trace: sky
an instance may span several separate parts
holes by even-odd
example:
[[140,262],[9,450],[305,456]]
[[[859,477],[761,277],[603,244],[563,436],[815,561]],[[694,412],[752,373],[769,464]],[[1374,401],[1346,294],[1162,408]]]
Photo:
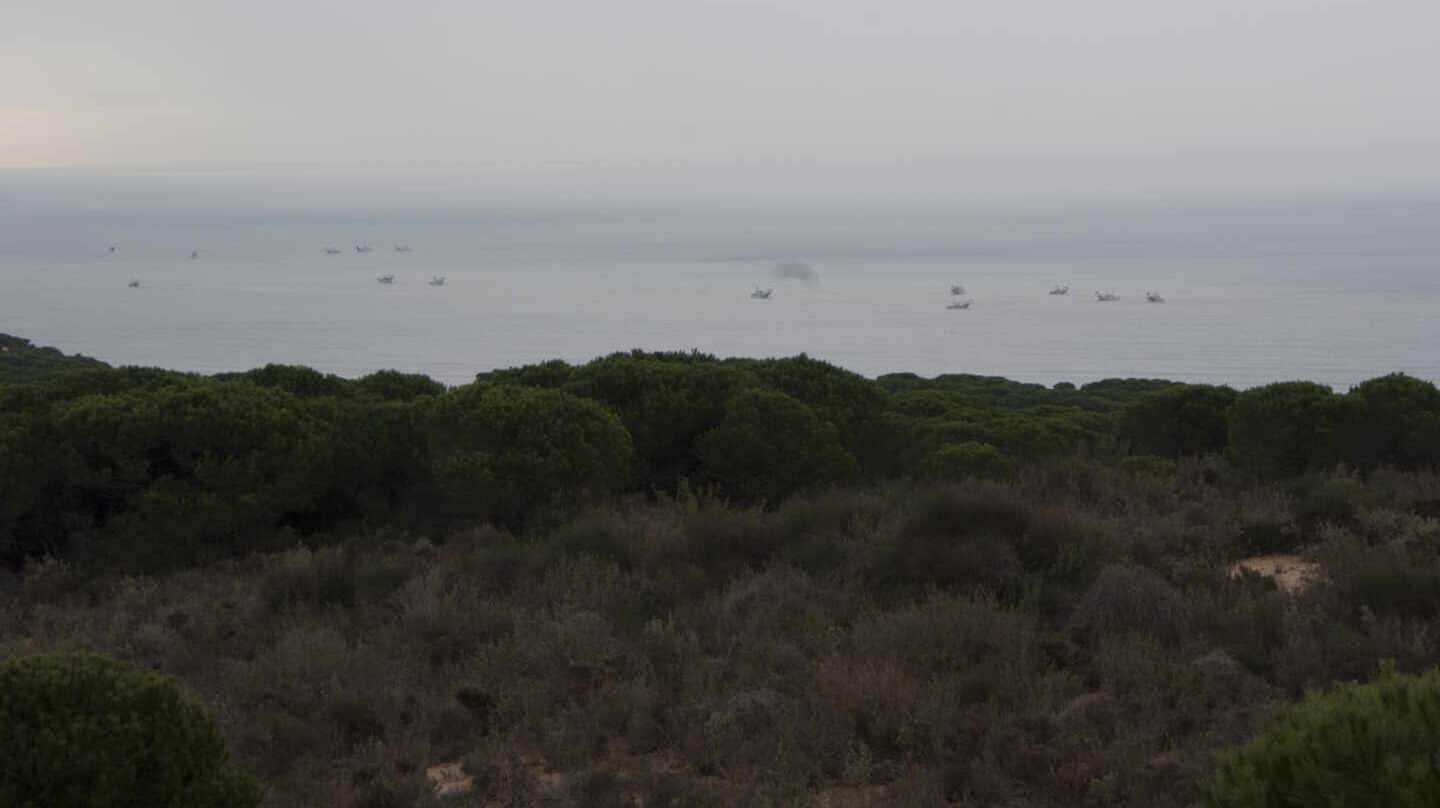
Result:
[[279,194],[301,201],[369,199],[457,201],[506,196],[823,201],[862,196],[890,202],[1235,197],[1440,191],[1440,111],[1433,78],[1440,75],[1440,4],[1430,0],[670,0],[342,0],[6,0],[0,7],[0,184],[27,193],[100,184],[162,195],[178,187]]

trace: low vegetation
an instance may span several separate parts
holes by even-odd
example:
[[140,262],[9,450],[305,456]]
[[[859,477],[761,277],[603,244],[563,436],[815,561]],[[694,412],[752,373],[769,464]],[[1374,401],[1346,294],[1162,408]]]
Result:
[[[266,807],[460,805],[816,805],[1183,806],[1224,799],[1224,783],[1271,782],[1254,751],[1216,756],[1250,742],[1318,688],[1430,670],[1440,662],[1440,394],[1423,381],[1389,375],[1342,393],[1294,383],[1242,391],[1133,379],[1048,388],[974,376],[861,378],[812,359],[724,360],[697,354],[628,353],[577,366],[551,363],[490,373],[456,389],[395,372],[350,381],[291,366],[213,378],[133,368],[69,369],[0,386],[0,586],[0,659],[96,653],[173,677],[208,708],[236,763],[260,778]],[[1236,562],[1279,553],[1319,565],[1303,587],[1286,588]],[[426,771],[448,763],[467,788],[439,798]]]

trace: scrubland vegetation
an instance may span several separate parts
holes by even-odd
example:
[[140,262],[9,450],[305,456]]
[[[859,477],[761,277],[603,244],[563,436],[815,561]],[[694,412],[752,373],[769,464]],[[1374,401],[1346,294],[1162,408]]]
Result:
[[[1047,387],[971,376],[863,378],[811,359],[720,360],[704,355],[629,353],[574,366],[556,362],[489,373],[458,389],[391,371],[351,381],[283,365],[218,377],[54,361],[0,379],[0,660],[93,652],[172,677],[212,715],[234,761],[264,784],[263,806],[560,805],[804,805],[1109,806],[1280,805],[1310,785],[1279,782],[1301,757],[1345,772],[1356,752],[1322,730],[1348,709],[1406,744],[1433,742],[1435,727],[1384,714],[1400,698],[1433,723],[1436,677],[1405,678],[1440,664],[1440,390],[1402,375],[1379,377],[1344,393],[1300,382],[1243,391],[1136,379]],[[1323,570],[1313,587],[1289,593],[1256,574],[1231,575],[1235,560],[1270,553],[1301,554]],[[461,760],[472,789],[443,799],[433,794],[426,768]],[[1274,740],[1314,732],[1329,758]],[[1371,690],[1344,690],[1307,702],[1307,691],[1380,678]],[[1425,789],[1422,759],[1408,769]]]

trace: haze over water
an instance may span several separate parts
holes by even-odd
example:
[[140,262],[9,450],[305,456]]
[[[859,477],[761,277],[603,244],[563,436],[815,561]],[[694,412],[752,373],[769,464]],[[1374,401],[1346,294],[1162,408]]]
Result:
[[[1340,387],[1394,370],[1440,381],[1440,249],[1428,229],[1436,204],[1391,202],[1233,209],[1057,211],[1008,216],[1001,211],[791,210],[774,212],[640,208],[398,213],[49,212],[42,216],[0,215],[0,330],[112,362],[211,372],[290,362],[352,377],[384,367],[422,373],[451,384],[469,382],[476,372],[557,358],[578,362],[619,350],[697,350],[727,356],[780,356],[804,352],[870,376],[891,372],[987,374],[1047,384],[1149,376],[1244,387],[1296,378]],[[805,260],[819,276],[813,285],[770,275],[774,263]],[[976,302],[969,311],[947,310],[949,284],[959,282]],[[768,302],[748,298],[756,285],[776,289]],[[1119,302],[1098,303],[1094,291],[1116,291]],[[1149,288],[1166,296],[1164,305],[1144,302]],[[1047,295],[1054,284],[1069,284],[1068,296]],[[393,286],[375,282],[381,273],[396,274]],[[426,284],[433,275],[447,276],[443,288]]]

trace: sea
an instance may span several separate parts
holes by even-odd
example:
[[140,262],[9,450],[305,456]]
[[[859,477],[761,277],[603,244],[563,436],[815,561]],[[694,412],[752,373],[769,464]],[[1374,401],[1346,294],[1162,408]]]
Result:
[[[382,368],[422,373],[451,385],[470,382],[478,372],[554,359],[581,362],[619,350],[699,351],[722,356],[777,357],[804,353],[871,377],[892,372],[983,374],[1048,385],[1123,377],[1162,378],[1245,387],[1300,378],[1344,389],[1362,380],[1397,371],[1440,382],[1440,206],[1332,206],[1303,210],[1276,203],[1262,209],[1052,210],[1018,216],[965,211],[783,211],[771,215],[747,209],[479,209],[407,211],[141,210],[12,211],[0,219],[0,331],[118,364],[214,373],[285,362],[353,378]],[[969,309],[950,308],[953,284],[963,285]],[[751,298],[756,288],[774,290],[768,299]],[[1096,291],[1120,296],[1101,303]]]

